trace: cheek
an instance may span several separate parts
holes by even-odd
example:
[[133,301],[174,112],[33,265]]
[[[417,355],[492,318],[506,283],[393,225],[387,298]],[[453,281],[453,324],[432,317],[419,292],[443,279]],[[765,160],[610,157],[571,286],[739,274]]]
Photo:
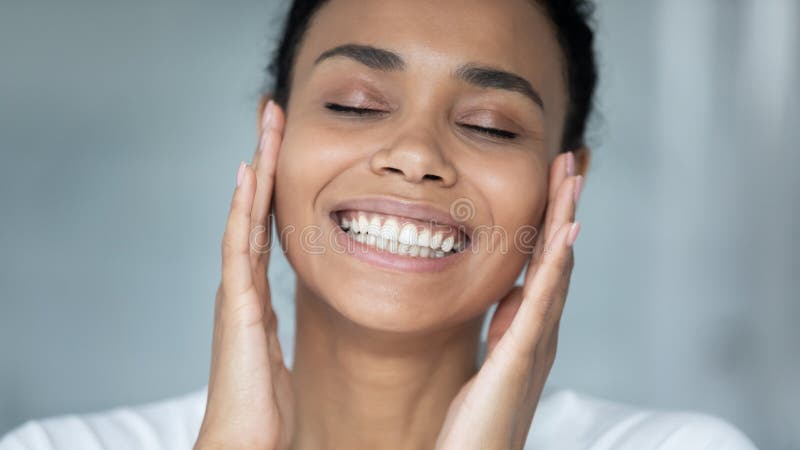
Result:
[[524,264],[533,248],[546,202],[547,193],[547,163],[543,158],[539,158],[533,153],[505,158],[499,158],[485,163],[476,182],[480,184],[484,196],[488,199],[493,223],[493,227],[488,236],[480,238],[480,244],[486,248],[488,265],[492,267],[499,279],[516,278],[516,273]]
[[311,224],[311,215],[314,209],[317,196],[322,189],[353,163],[358,156],[351,146],[346,144],[347,140],[316,128],[305,127],[301,125],[286,129],[278,158],[275,185],[276,214],[282,222],[298,226]]
[[481,185],[485,196],[491,200],[491,209],[495,224],[502,227],[512,236],[520,227],[531,226],[537,226],[542,217],[547,197],[548,176],[549,172],[547,162],[536,154],[530,154],[488,161],[483,165],[484,169],[479,172],[480,179],[475,181]]
[[277,161],[274,198],[275,226],[283,249],[291,265],[298,271],[305,273],[309,270],[311,262],[310,256],[322,254],[332,238],[330,231],[326,232],[326,217],[319,217],[320,208],[318,204],[320,193],[336,180],[339,175],[358,162],[358,146],[352,144],[352,140],[305,121],[293,119],[288,120]]
[[477,295],[471,300],[470,308],[484,308],[507,292],[519,275],[532,251],[547,198],[547,177],[549,173],[547,159],[534,152],[526,154],[507,154],[502,157],[488,158],[481,157],[469,162],[469,167],[462,166],[462,174],[470,176],[470,182],[485,201],[479,203],[486,206],[490,213],[483,222],[492,225],[475,232],[473,244],[477,246],[480,257],[474,260],[475,266],[470,268],[470,275],[465,284]]

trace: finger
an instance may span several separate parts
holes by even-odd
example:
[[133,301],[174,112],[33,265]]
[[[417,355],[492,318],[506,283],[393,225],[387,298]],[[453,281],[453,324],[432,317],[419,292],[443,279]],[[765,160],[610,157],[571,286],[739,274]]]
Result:
[[574,170],[574,156],[569,152],[560,154],[556,157],[551,165],[548,178],[549,182],[546,207],[544,216],[540,224],[540,228],[536,240],[535,249],[541,249],[549,236],[551,227],[549,225],[551,221],[551,213],[550,211],[558,196],[559,189],[562,185],[564,180],[568,177],[570,170]]
[[546,367],[548,371],[551,369],[556,357],[558,344],[558,337],[560,325],[560,318],[553,322],[552,326],[544,333],[541,346],[541,355],[546,362]]
[[251,228],[253,232],[253,238],[252,247],[254,260],[259,259],[264,259],[269,249],[268,244],[270,236],[269,224],[267,222],[267,218],[270,208],[277,163],[277,157],[281,142],[284,120],[284,116],[279,106],[270,99],[265,110],[262,123],[262,134],[258,148],[254,157],[254,170],[256,175],[257,185],[251,220]]
[[[565,200],[569,195],[570,185],[569,180],[576,177],[569,175],[575,172],[574,156],[571,151],[558,156],[551,166],[550,175],[550,184],[548,194],[548,200],[545,215],[542,221],[540,232],[537,236],[534,249],[536,250],[526,268],[524,279],[528,280],[535,272],[543,253],[546,243],[552,240],[554,234],[563,223],[565,217],[569,220],[573,220],[569,213],[564,212],[570,205]],[[559,217],[557,221],[553,220],[555,216]]]
[[572,247],[567,245],[567,238],[577,227],[573,228],[572,224],[568,223],[561,226],[555,233],[553,238],[547,245],[540,265],[532,276],[527,280],[523,289],[523,298],[520,306],[509,328],[510,334],[514,336],[519,346],[519,350],[524,354],[531,353],[544,330],[550,328],[550,322],[558,319],[565,299],[565,280],[571,272],[573,263],[573,254]]
[[253,217],[254,224],[265,224],[265,219],[269,211],[270,201],[274,183],[274,178],[277,162],[277,156],[281,143],[285,117],[280,107],[271,100],[266,105],[261,127],[262,132],[257,150],[255,154],[253,167],[257,177],[258,185]]
[[550,180],[551,180],[548,193],[548,197],[551,201],[555,199],[559,188],[561,184],[566,178],[575,174],[575,160],[573,152],[566,152],[558,156],[557,160],[552,164],[550,172]]
[[277,330],[275,327],[271,327],[268,331],[267,335],[268,341],[268,348],[269,356],[271,363],[274,367],[280,367],[283,363],[283,356],[281,347],[279,339],[277,334]]
[[552,238],[553,231],[558,230],[558,225],[554,228],[550,225],[552,224],[553,206],[557,201],[565,183],[569,178],[575,175],[575,158],[573,152],[566,152],[558,156],[558,160],[553,162],[550,173],[550,183],[548,193],[548,205],[543,223],[544,228],[542,235],[543,239],[547,240]]
[[568,298],[570,282],[574,266],[574,251],[570,251],[568,257],[567,265],[568,269],[564,272],[559,284],[556,288],[560,301],[554,302],[551,313],[551,319],[546,322],[543,328],[542,333],[543,336],[551,336],[556,333]]
[[234,192],[226,227],[222,241],[222,277],[226,299],[235,298],[252,287],[252,280],[249,253],[249,243],[248,239],[251,213],[255,188],[255,178],[251,167],[242,161],[237,175],[238,185]]
[[521,304],[523,296],[523,291],[522,286],[514,286],[499,303],[493,314],[487,333],[487,345],[486,354],[487,356],[492,353],[494,347],[506,332],[513,320]]
[[553,233],[560,228],[563,224],[574,221],[576,208],[575,198],[578,186],[582,181],[582,174],[575,176],[571,176],[564,180],[558,190],[556,200],[549,210],[550,217],[546,229],[550,231],[545,235],[548,240],[552,238]]

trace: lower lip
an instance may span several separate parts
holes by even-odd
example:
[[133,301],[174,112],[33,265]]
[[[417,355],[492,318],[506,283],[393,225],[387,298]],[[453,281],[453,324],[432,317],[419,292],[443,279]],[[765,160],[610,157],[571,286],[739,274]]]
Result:
[[392,253],[355,240],[346,232],[331,218],[332,223],[335,229],[335,237],[337,245],[346,253],[368,263],[384,268],[404,272],[434,272],[443,270],[459,262],[469,250],[469,245],[460,252],[437,258],[419,257],[406,256]]

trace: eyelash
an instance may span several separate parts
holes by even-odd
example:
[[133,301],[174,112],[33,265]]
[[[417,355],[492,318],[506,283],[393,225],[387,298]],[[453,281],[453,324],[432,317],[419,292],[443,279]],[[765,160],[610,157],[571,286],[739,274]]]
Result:
[[[384,113],[384,111],[374,109],[353,107],[332,103],[326,103],[325,107],[332,111],[359,116],[364,116]],[[475,125],[461,124],[460,125],[471,130],[494,137],[507,140],[514,140],[518,135],[515,133],[500,129],[493,128],[481,127]]]

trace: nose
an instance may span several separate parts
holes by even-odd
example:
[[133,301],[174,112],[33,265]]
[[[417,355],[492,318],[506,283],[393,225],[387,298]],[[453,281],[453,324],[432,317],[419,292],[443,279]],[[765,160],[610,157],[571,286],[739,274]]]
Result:
[[430,135],[407,133],[399,136],[392,144],[374,153],[370,160],[370,166],[373,172],[379,175],[390,175],[395,174],[401,176],[407,181],[413,183],[421,183],[427,180],[443,187],[448,187],[454,185],[457,179],[456,169],[453,165],[445,156],[435,137]]

